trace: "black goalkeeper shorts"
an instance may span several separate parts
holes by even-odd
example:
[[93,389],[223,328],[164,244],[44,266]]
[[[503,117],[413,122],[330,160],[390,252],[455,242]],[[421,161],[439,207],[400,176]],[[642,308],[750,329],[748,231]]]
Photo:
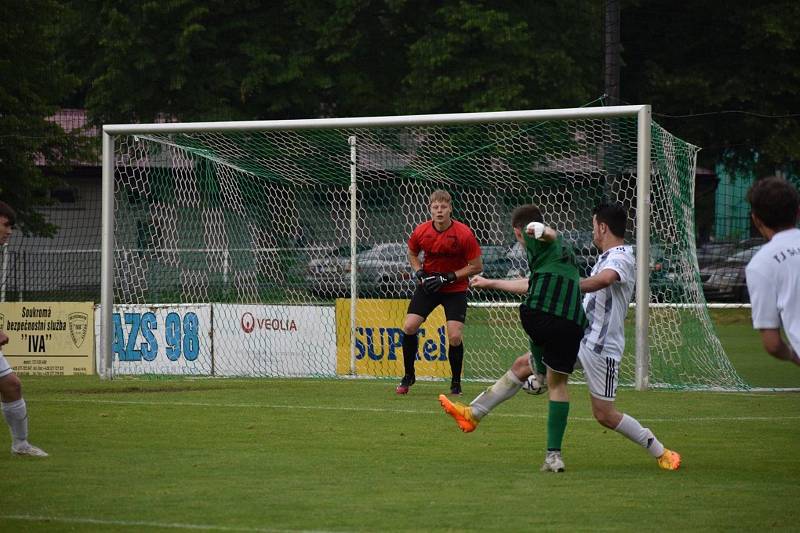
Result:
[[427,318],[432,311],[439,305],[443,306],[447,321],[457,321],[463,323],[465,322],[467,311],[467,291],[460,292],[448,293],[437,292],[432,294],[426,293],[422,286],[418,285],[411,299],[407,313],[414,314]]

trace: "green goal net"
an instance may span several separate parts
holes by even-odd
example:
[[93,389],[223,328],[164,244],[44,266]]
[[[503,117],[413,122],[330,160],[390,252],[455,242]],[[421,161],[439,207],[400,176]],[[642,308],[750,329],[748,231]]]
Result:
[[[402,375],[401,328],[413,282],[405,243],[414,227],[429,218],[428,196],[436,188],[452,194],[454,217],[472,227],[483,250],[484,275],[503,279],[526,275],[527,265],[510,229],[510,211],[524,203],[540,204],[547,222],[574,248],[581,273],[588,276],[598,254],[591,241],[591,212],[598,201],[618,201],[629,209],[628,243],[635,244],[637,216],[637,116],[597,116],[568,112],[563,119],[520,114],[443,115],[441,122],[428,117],[265,122],[217,125],[149,125],[106,127],[114,148],[106,160],[113,188],[113,247],[110,251],[114,313],[109,335],[111,374],[164,373],[232,376],[337,376],[396,377]],[[697,148],[677,138],[654,123],[650,126],[649,271],[648,385],[673,388],[736,389],[748,387],[731,366],[714,331],[705,306],[695,257],[693,181]],[[517,319],[518,299],[505,293],[470,291],[465,333],[465,380],[495,380],[528,346]],[[417,377],[450,378],[443,316],[437,312],[422,325]],[[634,384],[636,331],[631,310],[620,383]]]

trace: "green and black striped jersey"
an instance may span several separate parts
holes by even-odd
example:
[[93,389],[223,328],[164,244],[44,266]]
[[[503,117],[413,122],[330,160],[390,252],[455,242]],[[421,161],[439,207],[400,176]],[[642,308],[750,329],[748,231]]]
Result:
[[579,286],[580,278],[573,250],[563,244],[560,234],[553,242],[540,241],[523,233],[530,272],[528,292],[524,301],[528,307],[568,319],[585,328],[588,324],[582,305],[582,297]]

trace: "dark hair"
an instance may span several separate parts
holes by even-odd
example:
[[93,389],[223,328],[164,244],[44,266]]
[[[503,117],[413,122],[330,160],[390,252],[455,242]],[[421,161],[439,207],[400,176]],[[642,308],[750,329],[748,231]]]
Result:
[[613,234],[620,238],[624,238],[627,221],[627,210],[621,204],[615,203],[601,203],[594,208],[593,213],[598,223],[605,223]]
[[530,204],[520,206],[514,209],[511,216],[511,223],[514,228],[524,229],[530,222],[543,222],[543,218],[540,210],[536,205]]
[[6,203],[0,200],[0,216],[7,218],[10,225],[13,226],[15,225],[17,216],[15,210]]
[[769,228],[773,230],[781,230],[795,226],[798,219],[798,210],[800,206],[800,194],[793,185],[783,178],[772,176],[755,181],[747,194],[747,200],[750,204],[752,212]]

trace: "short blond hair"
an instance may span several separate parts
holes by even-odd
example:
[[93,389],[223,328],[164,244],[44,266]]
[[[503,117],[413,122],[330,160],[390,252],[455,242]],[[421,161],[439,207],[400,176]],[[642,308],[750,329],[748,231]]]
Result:
[[444,190],[438,189],[431,193],[430,198],[430,204],[437,202],[445,202],[449,204],[452,204],[451,194]]

